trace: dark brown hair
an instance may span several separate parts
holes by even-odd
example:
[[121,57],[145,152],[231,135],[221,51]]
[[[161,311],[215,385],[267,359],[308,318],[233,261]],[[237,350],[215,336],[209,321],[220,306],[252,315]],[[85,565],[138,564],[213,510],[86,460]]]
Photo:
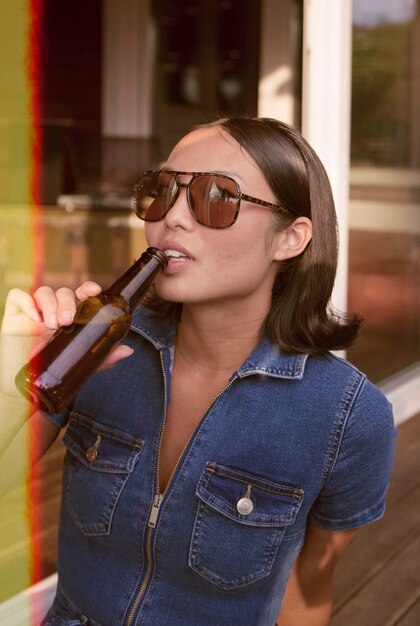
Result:
[[[362,320],[356,315],[340,314],[332,309],[330,300],[336,274],[338,254],[337,222],[331,188],[325,169],[316,153],[298,131],[285,123],[270,118],[226,118],[194,128],[216,127],[229,134],[253,159],[270,186],[280,205],[292,212],[290,216],[282,212],[275,213],[275,228],[281,230],[288,227],[298,215],[311,218],[313,231],[312,239],[304,251],[298,256],[281,263],[273,288],[271,308],[262,327],[262,334],[285,353],[324,354],[330,350],[342,349],[351,345],[356,338]],[[157,303],[154,297],[148,305],[164,314],[173,308],[169,303]],[[180,313],[180,304],[173,307]]]
[[[359,316],[340,314],[333,311],[330,300],[336,274],[338,254],[337,222],[331,188],[326,172],[317,154],[297,130],[277,120],[265,118],[231,118],[217,121],[213,125],[218,126],[234,138],[253,159],[269,184],[280,205],[291,211],[297,216],[305,216],[311,219],[313,228],[312,240],[302,254],[281,264],[273,287],[271,308],[263,328],[263,333],[285,353],[301,352],[320,354],[332,349],[341,349],[350,345],[356,338],[361,322]],[[287,218],[283,213],[278,213],[278,225],[280,230],[293,222],[294,217]]]

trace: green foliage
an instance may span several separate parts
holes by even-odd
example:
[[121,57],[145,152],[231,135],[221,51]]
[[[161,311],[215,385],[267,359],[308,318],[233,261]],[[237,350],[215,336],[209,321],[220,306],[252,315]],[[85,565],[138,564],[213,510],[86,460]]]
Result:
[[394,24],[383,23],[373,28],[355,27],[353,37],[353,76],[352,99],[352,141],[351,146],[353,162],[364,162],[395,166],[407,165],[408,157],[408,135],[410,127],[410,49],[411,23]]

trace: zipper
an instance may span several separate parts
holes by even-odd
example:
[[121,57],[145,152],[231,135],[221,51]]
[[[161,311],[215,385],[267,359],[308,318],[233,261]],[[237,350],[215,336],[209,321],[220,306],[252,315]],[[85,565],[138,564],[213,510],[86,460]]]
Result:
[[157,494],[154,499],[151,512],[149,517],[146,544],[146,555],[147,567],[145,576],[133,604],[127,619],[126,625],[129,626],[131,625],[138,607],[150,581],[153,563],[152,558],[151,545],[153,533],[156,523],[162,498],[161,494]]
[[148,527],[152,529],[154,529],[156,525],[160,507],[163,498],[161,494],[157,493],[155,496],[152,507],[148,522]]
[[202,415],[194,428],[185,445],[174,467],[162,496],[163,497],[165,496],[178,469],[183,459],[185,451],[186,451],[201,425],[208,412],[213,406],[221,396],[232,384],[239,376],[235,375],[215,397]]
[[160,359],[164,385],[164,409],[163,422],[158,444],[158,449],[157,453],[155,479],[155,494],[151,511],[149,515],[146,542],[146,556],[147,566],[144,578],[127,618],[126,626],[131,626],[135,615],[148,586],[151,577],[153,565],[151,545],[153,536],[154,529],[157,523],[159,512],[163,497],[159,492],[159,477],[160,455],[160,450],[162,442],[164,429],[167,418],[167,379],[164,367],[163,358],[163,352],[160,350]]
[[156,489],[151,511],[149,515],[146,543],[146,552],[147,568],[144,578],[137,595],[134,601],[126,622],[126,626],[131,626],[135,615],[148,586],[152,575],[153,563],[151,546],[154,530],[157,524],[160,508],[163,500],[183,459],[185,453],[208,412],[225,391],[227,390],[238,377],[238,375],[234,376],[217,395],[212,401],[200,418],[188,439],[172,471],[167,484],[162,494],[159,493],[159,479],[160,453],[164,430],[167,418],[167,379],[164,368],[163,357],[163,352],[160,350],[160,358],[164,384],[164,417],[158,445],[155,477],[156,481],[155,485]]

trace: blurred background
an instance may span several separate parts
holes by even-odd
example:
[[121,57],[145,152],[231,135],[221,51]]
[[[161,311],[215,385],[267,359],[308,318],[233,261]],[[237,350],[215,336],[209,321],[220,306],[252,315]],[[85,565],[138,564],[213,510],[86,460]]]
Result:
[[[177,140],[193,125],[226,115],[271,116],[295,125],[309,139],[327,166],[336,199],[342,249],[334,301],[337,307],[360,313],[365,319],[361,337],[346,356],[385,390],[395,403],[398,423],[419,412],[420,298],[419,292],[420,216],[420,0],[206,0],[75,0],[71,2],[3,0],[0,11],[2,76],[0,86],[0,313],[10,287],[33,288],[38,284],[75,287],[89,277],[107,286],[146,248],[142,225],[131,211],[131,189],[141,171],[159,166]],[[10,38],[28,37],[28,20],[35,19],[28,6],[36,9],[36,27],[30,43],[36,56],[37,184],[35,208],[28,209],[27,161],[23,156],[33,127],[18,103],[27,97],[17,75],[10,69],[22,66],[21,49]],[[36,582],[55,572],[61,448],[57,448],[47,460],[39,489],[51,506],[44,508]],[[22,590],[27,583],[13,576],[3,588],[0,601]],[[18,549],[2,559],[6,568],[19,557]]]

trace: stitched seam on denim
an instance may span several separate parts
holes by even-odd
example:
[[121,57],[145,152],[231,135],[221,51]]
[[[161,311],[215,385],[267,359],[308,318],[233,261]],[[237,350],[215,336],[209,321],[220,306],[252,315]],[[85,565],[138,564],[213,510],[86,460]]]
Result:
[[203,564],[202,566],[199,559],[200,555],[200,542],[202,542],[203,534],[201,527],[201,522],[206,512],[205,506],[200,502],[198,507],[194,524],[189,556],[189,565],[194,571],[220,588],[229,589],[240,588],[252,584],[265,577],[270,573],[278,547],[284,534],[283,528],[278,529],[273,532],[273,539],[269,550],[268,551],[264,567],[254,574],[249,574],[249,576],[244,576],[240,579],[237,578],[230,582],[214,572],[212,572]]
[[[67,603],[70,605],[71,609],[77,612],[81,615],[84,613],[68,598],[68,597],[60,583],[56,584],[60,592],[64,597]],[[100,624],[95,621],[91,618],[88,617],[89,623],[93,626],[101,626]],[[58,616],[56,616],[60,619],[63,619]]]
[[[203,488],[203,491],[210,496],[210,499],[205,502],[210,503],[213,499],[213,504],[216,505],[220,503],[222,509],[226,511],[226,513],[233,512],[236,520],[241,521],[247,522],[247,525],[253,525],[249,522],[257,523],[260,519],[261,522],[268,522],[272,519],[273,525],[276,520],[280,521],[292,519],[291,518],[290,514],[265,515],[261,513],[257,515],[241,516],[243,515],[238,514],[238,510],[216,496],[212,494]],[[288,507],[294,510],[293,505],[289,503]]]
[[325,456],[325,461],[322,473],[322,483],[320,489],[325,488],[329,481],[333,473],[339,454],[347,423],[355,402],[366,378],[364,374],[360,373],[358,370],[354,370],[354,373],[348,384],[340,401],[339,407],[338,416],[335,422],[335,429],[333,434],[330,438],[329,446]]
[[[123,433],[121,437],[113,436],[107,428],[86,417],[74,412],[66,432],[63,438],[63,443],[80,461],[85,466],[89,468],[93,471],[105,473],[125,473],[132,472],[139,455],[143,448],[144,442],[138,438],[134,439],[130,435]],[[110,439],[116,442],[122,446],[120,452],[125,455],[124,459],[118,461],[101,457],[94,461],[88,463],[86,460],[86,454],[87,450],[80,445],[78,434],[82,428],[95,435],[99,433],[103,435],[106,440]]]
[[173,344],[175,339],[175,334],[173,337],[171,332],[168,333],[168,337],[164,337],[157,335],[151,333],[150,330],[140,325],[133,323],[130,328],[136,332],[137,332],[147,340],[153,344],[158,350],[169,347]]
[[324,516],[316,512],[311,512],[313,517],[323,521],[335,523],[350,522],[364,516],[369,513],[373,511],[379,507],[382,509],[383,506],[385,506],[385,499],[386,493],[384,493],[375,503],[361,511],[349,517],[339,518],[332,518]]
[[285,542],[294,540],[305,533],[306,532],[306,528],[303,528],[303,529],[292,535],[287,536],[283,536],[282,541],[282,543],[286,543]]
[[107,438],[117,441],[128,447],[136,449],[141,449],[144,443],[143,440],[134,437],[127,433],[121,433],[121,435],[115,432],[115,429],[111,429],[77,412],[72,412],[67,431],[74,432],[76,424],[78,424],[85,428],[94,434],[99,434],[106,435]]
[[57,614],[53,608],[51,610],[52,616],[44,626],[54,626],[54,624],[57,624],[57,619],[61,626],[81,626],[81,622],[80,619],[76,618],[61,617]]
[[129,458],[125,461],[119,462],[106,460],[102,458],[98,461],[86,462],[86,450],[79,445],[72,441],[63,441],[65,447],[87,468],[99,473],[110,474],[128,474],[132,472],[135,461],[140,451],[137,453],[132,452]]
[[132,472],[136,460],[140,454],[140,450],[137,452],[131,452],[130,456],[124,461],[114,461],[101,458],[95,461],[87,462],[86,455],[87,450],[83,448],[78,444],[71,440],[70,441],[62,439],[66,448],[86,467],[99,473],[118,474],[127,474]]
[[[304,493],[303,489],[278,485],[275,484],[242,472],[238,470],[230,470],[226,467],[227,471],[223,470],[218,470],[224,466],[217,465],[209,465],[205,468],[207,472],[212,472],[213,474],[237,481],[246,484],[252,484],[252,485],[268,492],[291,497],[295,500],[302,500]],[[234,473],[240,474],[244,477],[243,479],[235,476]],[[272,485],[272,488],[264,485]],[[209,482],[210,476],[207,482]]]
[[[284,369],[274,368],[266,368],[250,363],[243,369],[241,367],[238,371],[239,377],[257,374],[267,374],[276,377],[280,377],[288,379],[303,378],[306,361],[309,355],[307,354],[296,354],[293,368]],[[149,328],[135,322],[133,322],[130,328],[152,343],[156,349],[161,350],[174,345],[175,339],[175,334],[171,328],[167,335],[163,336],[152,333]]]
[[89,522],[81,522],[73,506],[67,498],[66,502],[72,518],[74,522],[81,532],[86,536],[107,535],[109,534],[112,521],[116,505],[123,488],[126,481],[123,481],[118,490],[114,490],[112,499],[107,504],[107,509],[103,521]]
[[213,583],[220,588],[227,589],[235,589],[250,585],[267,576],[271,572],[272,563],[269,564],[257,573],[248,577],[242,577],[242,583],[235,579],[231,582],[216,575],[216,573],[212,573],[209,569],[197,562],[191,566],[193,570],[200,574],[205,579]]
[[99,521],[82,522],[79,518],[78,514],[72,503],[71,492],[71,486],[74,475],[73,469],[71,464],[67,461],[67,480],[65,501],[70,513],[71,517],[76,525],[83,534],[87,536],[92,535],[105,535],[109,534],[111,525],[117,502],[128,479],[128,474],[124,476],[120,474],[114,475],[118,480],[111,494],[108,489],[104,492],[107,496],[111,496],[106,503],[106,512],[101,511],[103,520]]
[[293,370],[280,370],[276,368],[254,367],[247,366],[249,367],[242,369],[238,372],[239,377],[242,378],[253,375],[267,375],[279,378],[282,378],[290,380],[300,380],[300,373],[296,374]]
[[[290,513],[287,515],[274,515],[254,514],[250,519],[243,516],[238,517],[238,511],[223,500],[222,500],[207,490],[207,486],[210,480],[210,476],[208,476],[201,486],[203,491],[211,498],[205,502],[211,503],[215,506],[217,506],[219,502],[222,510],[218,509],[221,514],[223,511],[228,514],[232,511],[233,513],[234,521],[239,521],[248,522],[247,525],[253,525],[249,522],[256,524],[269,524],[273,526],[283,521],[291,519],[289,523],[290,524],[294,522],[298,508],[296,500],[287,505],[292,512],[293,517],[292,520]],[[197,489],[197,496],[201,499],[200,493]]]
[[300,379],[303,377],[306,363],[308,356],[307,354],[300,354],[298,355],[294,355],[296,360],[293,367],[285,368],[281,368],[275,367],[271,368],[260,366],[249,361],[245,367],[239,369],[238,373],[240,377],[256,374],[265,374],[288,379]]

